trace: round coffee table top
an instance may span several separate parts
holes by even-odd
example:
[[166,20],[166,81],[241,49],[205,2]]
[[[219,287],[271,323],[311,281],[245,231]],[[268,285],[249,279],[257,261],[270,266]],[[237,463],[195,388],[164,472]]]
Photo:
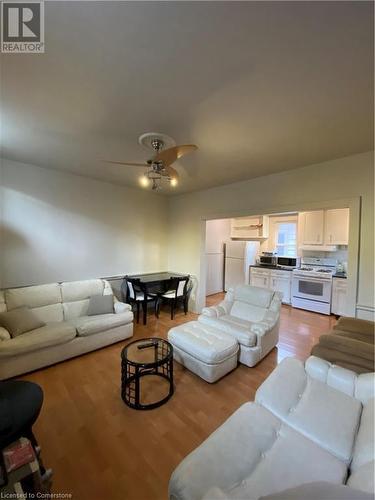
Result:
[[147,338],[134,341],[127,345],[122,351],[121,355],[123,360],[133,365],[146,366],[146,365],[161,364],[168,360],[173,354],[173,347],[169,342],[161,338],[153,337],[155,338]]

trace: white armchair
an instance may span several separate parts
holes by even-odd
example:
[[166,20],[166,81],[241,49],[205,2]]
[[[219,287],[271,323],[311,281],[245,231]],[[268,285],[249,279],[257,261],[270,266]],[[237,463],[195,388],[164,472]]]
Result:
[[239,285],[234,290],[230,289],[222,302],[215,306],[203,308],[202,313],[198,319],[202,323],[210,325],[235,337],[240,344],[240,362],[250,367],[256,365],[263,357],[267,355],[278,342],[279,322],[282,294],[265,289],[248,285]]

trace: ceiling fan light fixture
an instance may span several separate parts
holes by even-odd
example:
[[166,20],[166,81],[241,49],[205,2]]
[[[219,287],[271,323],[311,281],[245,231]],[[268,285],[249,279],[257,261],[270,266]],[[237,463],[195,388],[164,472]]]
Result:
[[147,187],[149,186],[149,179],[145,173],[144,175],[143,175],[139,178],[139,182],[141,186],[146,188]]

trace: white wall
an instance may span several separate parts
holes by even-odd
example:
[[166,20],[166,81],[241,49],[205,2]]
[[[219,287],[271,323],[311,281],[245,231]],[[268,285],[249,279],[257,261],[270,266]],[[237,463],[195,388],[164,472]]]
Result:
[[[169,205],[169,252],[168,267],[172,270],[178,270],[196,275],[199,285],[204,271],[204,250],[204,219],[229,217],[263,213],[316,209],[316,203],[342,199],[361,198],[361,223],[355,222],[356,226],[352,232],[360,231],[359,280],[357,303],[369,307],[374,307],[374,161],[373,152],[368,152],[285,172],[197,192],[173,197]],[[196,301],[198,310],[204,302],[204,287],[198,286]]]
[[167,201],[165,197],[148,192],[98,181],[79,176],[6,160],[2,160],[2,190],[0,203],[1,219],[1,286],[5,287],[44,283],[60,280],[75,280],[96,277],[165,270],[167,266],[167,218]]

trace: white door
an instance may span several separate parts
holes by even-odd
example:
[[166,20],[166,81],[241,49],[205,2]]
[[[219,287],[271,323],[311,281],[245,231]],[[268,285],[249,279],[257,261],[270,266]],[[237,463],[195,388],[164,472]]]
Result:
[[228,291],[229,288],[233,288],[237,285],[245,283],[245,269],[244,267],[245,263],[244,259],[241,259],[226,257],[225,262],[225,291]]
[[349,233],[349,209],[345,208],[343,209],[337,209],[327,210],[325,213],[325,245],[348,245]]
[[282,293],[282,302],[287,304],[291,304],[291,273],[285,270],[285,275],[278,274],[278,275],[271,274],[270,287],[272,290],[277,291]]
[[303,216],[304,217],[303,232],[303,245],[322,245],[324,240],[323,236],[324,232],[324,210],[318,210],[320,211],[305,212]]
[[270,271],[268,270],[259,270],[256,268],[251,268],[250,275],[250,285],[265,288],[269,288],[270,286]]
[[207,254],[206,257],[207,268],[206,285],[206,295],[210,295],[224,291],[223,290],[223,284],[224,262],[224,258],[223,254]]

